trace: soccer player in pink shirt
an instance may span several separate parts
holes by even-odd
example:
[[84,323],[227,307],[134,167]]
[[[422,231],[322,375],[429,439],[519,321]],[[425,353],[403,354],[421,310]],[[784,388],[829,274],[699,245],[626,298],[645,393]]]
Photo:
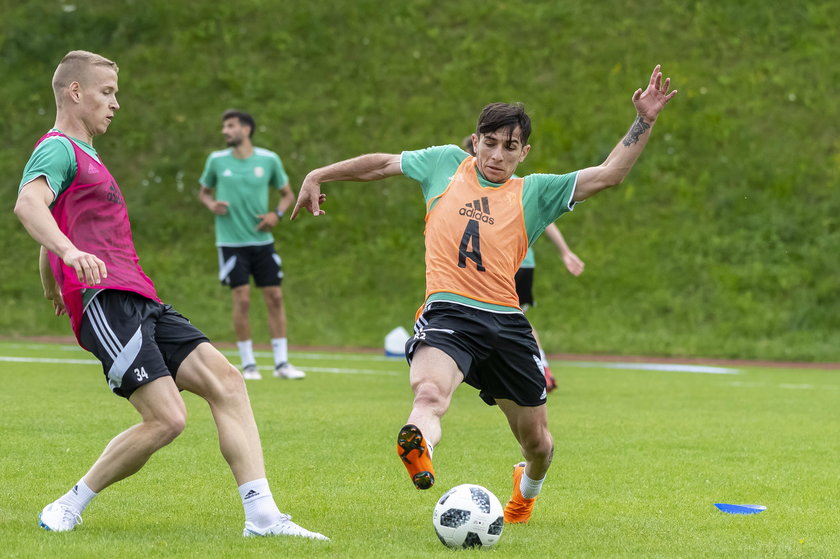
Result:
[[175,439],[185,427],[186,407],[179,390],[190,391],[208,401],[219,433],[220,447],[238,485],[245,512],[245,536],[287,535],[322,540],[329,538],[300,527],[278,509],[267,483],[259,434],[242,376],[200,331],[170,306],[161,302],[149,277],[142,270],[133,244],[127,211],[121,191],[92,145],[93,137],[105,133],[118,110],[118,65],[90,51],[70,51],[60,62],[52,79],[57,109],[54,128],[40,139],[24,171],[14,212],[32,237],[41,245],[41,275],[46,297],[52,300],[57,315],[68,314],[79,344],[101,360],[107,383],[114,393],[127,399],[140,414],[141,422],[113,438],[90,469],[64,496],[46,506],[39,517],[40,526],[49,531],[70,531],[81,522],[81,514],[96,495],[110,485],[137,472],[155,452]]

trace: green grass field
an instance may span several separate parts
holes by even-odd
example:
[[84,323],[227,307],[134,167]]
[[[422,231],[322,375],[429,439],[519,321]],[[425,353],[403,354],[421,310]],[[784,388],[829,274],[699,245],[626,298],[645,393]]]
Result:
[[[840,423],[837,412],[840,378],[837,371],[748,367],[711,374],[633,369],[610,364],[552,363],[561,387],[549,397],[550,425],[556,440],[555,461],[530,525],[509,525],[493,550],[457,552],[441,547],[431,525],[432,508],[445,489],[461,483],[478,483],[492,490],[504,504],[510,494],[510,469],[520,455],[499,410],[485,406],[470,387],[461,387],[444,422],[444,438],[435,455],[438,484],[427,493],[414,490],[393,451],[394,439],[409,410],[411,398],[404,362],[367,354],[292,353],[293,362],[310,373],[305,381],[249,381],[249,390],[262,435],[270,483],[280,508],[304,526],[331,536],[330,544],[281,538],[248,540],[241,537],[243,515],[234,481],[220,455],[208,408],[200,399],[185,393],[190,416],[184,434],[154,457],[140,473],[103,492],[86,511],[83,524],[70,534],[46,533],[37,527],[38,512],[80,478],[111,437],[137,420],[132,407],[108,392],[99,367],[88,354],[72,346],[0,342],[0,538],[3,557],[447,557],[478,553],[496,557],[824,557],[839,556],[837,458]],[[736,517],[715,510],[714,502],[767,505],[763,514]],[[268,373],[269,356],[261,353],[261,363]]]

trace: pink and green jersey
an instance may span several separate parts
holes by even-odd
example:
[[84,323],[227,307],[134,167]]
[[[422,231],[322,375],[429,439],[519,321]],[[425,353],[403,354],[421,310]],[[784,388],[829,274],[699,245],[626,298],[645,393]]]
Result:
[[[93,155],[76,141],[55,130],[40,138],[25,171],[21,188],[39,176],[45,176],[56,197],[50,209],[60,229],[79,250],[95,255],[105,263],[108,275],[99,285],[91,286],[79,281],[73,268],[67,266],[56,254],[49,253],[51,269],[61,290],[72,328],[78,340],[82,316],[86,304],[91,299],[84,294],[93,290],[110,289],[134,292],[159,302],[152,280],[141,269],[134,245],[126,205],[118,185],[106,167]],[[52,161],[39,172],[37,160]],[[49,139],[52,143],[42,151],[38,147]],[[66,153],[68,142],[73,151],[72,158]]]

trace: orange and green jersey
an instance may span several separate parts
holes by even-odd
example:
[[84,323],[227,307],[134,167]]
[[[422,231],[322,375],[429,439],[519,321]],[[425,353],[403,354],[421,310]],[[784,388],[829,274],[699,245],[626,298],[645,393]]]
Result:
[[520,312],[515,287],[514,276],[529,248],[549,224],[574,207],[572,200],[577,172],[561,175],[534,174],[521,178],[512,178],[502,184],[488,182],[477,169],[475,159],[453,144],[403,152],[401,158],[402,173],[419,182],[426,202],[426,301],[449,301],[496,312]]

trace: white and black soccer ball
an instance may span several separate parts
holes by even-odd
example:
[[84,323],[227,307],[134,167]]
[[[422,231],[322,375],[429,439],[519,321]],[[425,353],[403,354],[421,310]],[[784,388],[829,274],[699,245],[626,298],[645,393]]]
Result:
[[502,505],[494,494],[482,486],[470,484],[464,484],[455,487],[446,492],[435,505],[433,516],[433,524],[438,537],[443,544],[452,548],[489,547],[497,543],[501,536],[504,525],[504,518]]

